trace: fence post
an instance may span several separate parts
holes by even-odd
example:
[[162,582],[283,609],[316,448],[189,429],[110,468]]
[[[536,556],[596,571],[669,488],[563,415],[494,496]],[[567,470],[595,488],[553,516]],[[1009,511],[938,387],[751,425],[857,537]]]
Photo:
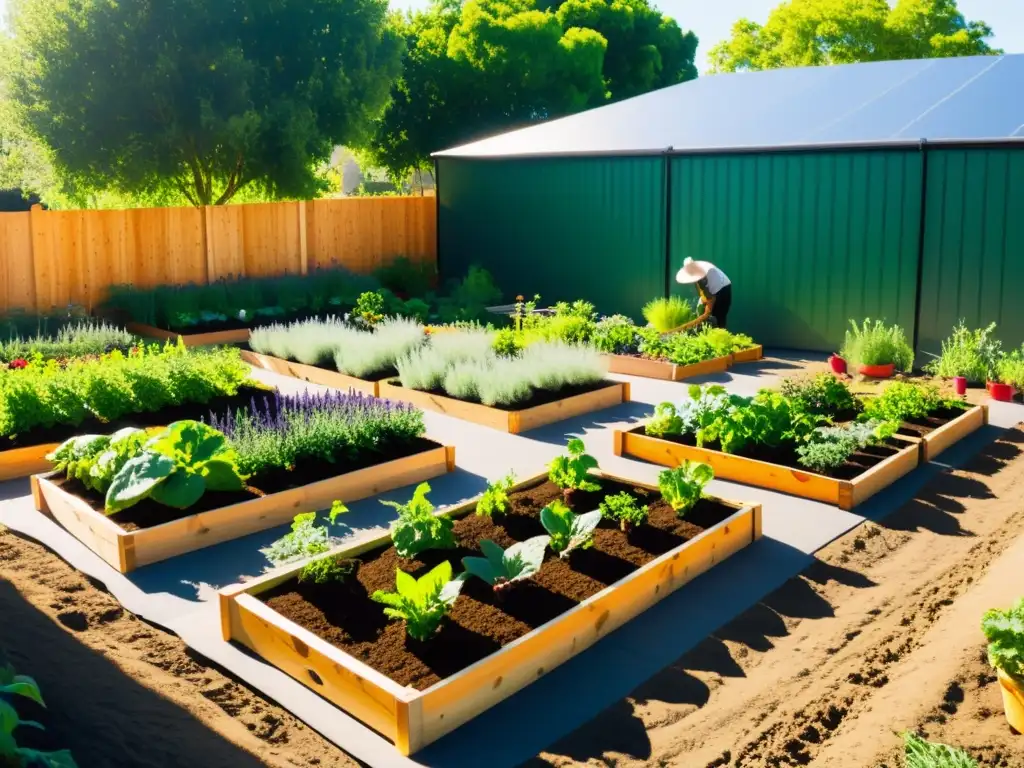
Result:
[[308,274],[308,263],[307,218],[306,201],[298,201],[298,222],[299,234],[300,256],[300,273],[304,275]]

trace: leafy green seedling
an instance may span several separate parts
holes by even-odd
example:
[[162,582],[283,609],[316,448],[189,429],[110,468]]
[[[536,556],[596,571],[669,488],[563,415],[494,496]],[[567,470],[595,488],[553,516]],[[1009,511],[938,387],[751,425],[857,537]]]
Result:
[[910,732],[903,733],[905,749],[906,768],[978,768],[978,764],[967,752],[942,744],[931,743]]
[[25,766],[31,765],[46,768],[76,768],[76,764],[69,751],[43,752],[19,746],[13,732],[20,727],[29,727],[44,730],[43,726],[35,721],[21,720],[18,711],[4,696],[23,696],[45,707],[38,686],[31,677],[16,674],[11,667],[0,668],[0,765]]
[[684,517],[696,504],[703,496],[703,489],[714,477],[713,469],[709,465],[688,461],[679,467],[662,471],[659,476],[659,489],[663,497],[672,507],[679,517]]
[[[276,541],[269,547],[259,551],[275,566],[324,553],[330,549],[332,543],[328,528],[316,525],[317,515],[316,511],[297,515],[294,517],[290,532]],[[334,524],[339,515],[349,512],[341,501],[334,501],[329,516],[330,523]]]
[[986,612],[982,622],[982,630],[988,642],[988,658],[992,666],[1019,680],[1024,681],[1024,598],[1021,598],[1014,606],[1006,610],[993,609]]
[[396,570],[396,592],[375,591],[371,597],[372,601],[385,604],[384,613],[390,618],[406,621],[407,634],[415,640],[426,641],[432,637],[458,597],[465,579],[452,579],[452,565],[446,560],[418,579],[399,569]]
[[550,547],[563,558],[568,557],[574,549],[591,547],[594,531],[600,522],[602,516],[599,510],[576,516],[562,500],[557,500],[540,511],[540,521],[550,535]]
[[400,516],[391,526],[392,539],[396,550],[400,557],[413,558],[422,552],[432,549],[450,549],[456,546],[453,530],[454,523],[452,519],[446,516],[437,516],[433,514],[434,507],[425,496],[432,490],[428,483],[421,483],[416,489],[411,500],[405,505],[389,501],[379,502],[397,510]]
[[509,493],[515,484],[515,475],[511,472],[503,478],[489,484],[477,505],[476,514],[480,516],[492,517],[493,515],[506,512],[509,504]]
[[468,573],[479,578],[492,586],[495,592],[500,594],[518,582],[532,577],[539,571],[543,561],[545,551],[550,541],[550,536],[541,535],[516,544],[505,550],[491,540],[481,540],[480,548],[485,557],[465,557],[462,562]]
[[39,687],[35,680],[28,676],[16,674],[14,668],[10,666],[0,668],[0,695],[21,696],[29,699],[45,707]]
[[607,497],[600,505],[600,510],[604,516],[619,522],[621,530],[628,533],[633,527],[642,525],[647,521],[649,509],[647,505],[640,505],[634,496],[625,491]]
[[549,480],[561,489],[568,503],[573,491],[581,490],[586,491],[596,491],[600,489],[599,484],[589,479],[589,470],[598,468],[598,463],[596,459],[585,452],[585,444],[580,438],[572,438],[567,445],[568,455],[558,456],[549,465]]

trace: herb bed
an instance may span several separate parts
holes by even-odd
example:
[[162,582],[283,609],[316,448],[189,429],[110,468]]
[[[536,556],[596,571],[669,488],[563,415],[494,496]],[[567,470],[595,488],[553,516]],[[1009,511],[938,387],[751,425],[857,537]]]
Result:
[[297,575],[305,563],[287,566],[262,578],[220,591],[222,627],[225,639],[238,641],[392,740],[404,755],[417,751],[546,673],[761,535],[761,508],[706,498],[681,521],[654,488],[594,472],[604,487],[598,492],[574,492],[573,505],[580,511],[595,509],[605,496],[625,490],[650,503],[650,523],[627,535],[605,520],[595,532],[593,549],[576,551],[565,561],[549,553],[535,581],[523,583],[500,600],[485,584],[467,583],[439,635],[427,643],[407,640],[401,624],[387,623],[378,605],[367,596],[375,589],[392,588],[396,565],[416,576],[440,562],[475,553],[479,540],[490,538],[504,547],[544,532],[537,515],[543,506],[562,495],[544,474],[513,487],[510,513],[493,519],[470,516],[476,501],[443,513],[457,519],[454,528],[459,550],[427,551],[414,560],[399,559],[387,536],[338,549],[322,557],[359,558],[358,571],[344,583],[321,586],[298,584]]
[[648,357],[641,354],[610,354],[606,356],[612,373],[671,381],[680,381],[690,378],[724,372],[736,364],[756,361],[763,358],[763,347],[759,345],[748,349],[687,365],[678,365],[667,360]]
[[380,396],[380,382],[395,375],[395,370],[391,369],[381,374],[378,378],[371,380],[359,378],[340,373],[336,369],[314,365],[308,365],[243,349],[241,353],[242,360],[257,368],[303,380],[312,383],[344,390],[353,390],[374,396]]
[[[143,337],[152,339],[173,341],[181,338],[185,346],[190,347],[240,343],[249,341],[251,327],[239,322],[242,327],[226,330],[190,332],[175,332],[136,322],[126,322],[126,329],[133,334]],[[193,331],[198,329],[189,329]]]

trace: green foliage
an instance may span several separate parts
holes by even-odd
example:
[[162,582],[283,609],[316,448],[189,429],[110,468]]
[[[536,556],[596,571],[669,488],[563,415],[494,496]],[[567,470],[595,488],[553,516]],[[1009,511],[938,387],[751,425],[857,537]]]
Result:
[[940,356],[925,366],[926,371],[940,377],[949,378],[960,376],[965,377],[969,383],[979,384],[992,379],[998,374],[1001,351],[1001,342],[995,338],[996,324],[992,323],[985,329],[969,330],[962,319],[953,330],[951,336],[942,342],[942,351]]
[[401,296],[408,297],[420,297],[425,295],[432,289],[437,277],[436,265],[422,261],[415,261],[403,256],[397,258],[388,265],[378,268],[373,274],[383,287]]
[[410,501],[404,505],[389,501],[379,502],[397,510],[400,516],[391,526],[392,539],[396,550],[400,557],[413,558],[425,551],[432,549],[450,549],[456,546],[453,530],[454,522],[448,516],[437,516],[433,514],[434,507],[426,497],[431,490],[428,483],[421,483],[416,489]]
[[638,329],[631,319],[622,315],[616,315],[603,318],[596,323],[592,339],[592,343],[599,351],[610,354],[632,355],[638,353],[641,340]]
[[310,583],[321,585],[344,582],[355,573],[359,565],[358,561],[337,556],[331,556],[310,561],[303,566],[298,575],[298,582],[303,583]]
[[645,426],[647,435],[654,437],[662,437],[666,435],[679,435],[683,434],[684,424],[683,420],[678,414],[676,407],[671,403],[665,402],[656,406],[655,413],[647,422]]
[[315,168],[327,162],[335,146],[359,142],[387,100],[389,88],[400,71],[402,42],[387,22],[387,4],[376,0],[306,2],[302,0],[244,4],[178,0],[143,5],[119,3],[52,3],[47,0],[24,0],[11,7],[8,84],[21,120],[51,148],[59,169],[80,183],[142,195],[158,192],[198,206],[224,203],[249,186],[276,198],[312,198],[327,185]]
[[22,435],[37,429],[62,425],[75,426],[90,418],[109,422],[137,413],[155,412],[172,405],[206,403],[216,397],[235,395],[250,375],[250,368],[242,362],[237,349],[196,350],[169,343],[162,348],[156,345],[134,349],[127,355],[117,351],[95,358],[69,360],[64,365],[54,361],[30,361],[28,367],[18,370],[0,369],[0,437]]
[[550,481],[565,492],[580,490],[585,491],[597,491],[601,486],[590,478],[590,469],[598,469],[598,462],[594,457],[587,454],[584,442],[578,438],[573,438],[567,444],[567,455],[559,456],[552,460],[548,467]]
[[505,328],[497,331],[494,336],[493,347],[495,354],[501,357],[512,358],[517,357],[521,352],[524,346],[521,336],[513,329],[509,328]]
[[550,548],[564,559],[577,549],[585,549],[592,546],[593,533],[601,520],[602,514],[600,510],[578,515],[574,514],[570,508],[561,500],[556,500],[541,510],[540,519],[542,525],[550,536]]
[[898,371],[909,371],[913,363],[914,353],[902,328],[896,325],[888,326],[881,320],[865,319],[860,325],[854,320],[849,321],[851,328],[847,331],[840,355],[854,366],[866,365],[870,366],[894,364]]
[[996,376],[999,382],[1010,385],[1018,391],[1024,390],[1024,345],[1022,347],[1007,354],[998,362]]
[[[818,418],[806,413],[780,393],[769,390],[763,390],[752,398],[731,395],[724,399],[721,395],[706,407],[700,406],[699,419],[696,425],[695,434],[699,448],[718,440],[723,452],[736,454],[750,444],[774,447],[789,443],[799,443],[807,438],[817,425]],[[689,412],[680,414],[688,424],[693,416]]]
[[74,436],[62,444],[46,458],[53,462],[55,471],[64,472],[69,479],[77,480],[88,488],[105,495],[114,479],[127,462],[139,454],[151,435],[144,430],[125,428],[109,436],[95,435]]
[[30,359],[38,357],[44,360],[99,355],[116,350],[127,353],[135,343],[134,337],[123,329],[103,322],[83,321],[62,327],[54,334],[42,333],[26,338],[15,335],[10,336],[6,341],[0,339],[0,363],[8,363],[17,359]]
[[605,517],[618,521],[622,530],[626,532],[636,526],[642,525],[647,521],[649,509],[647,505],[640,505],[634,496],[625,491],[614,495],[607,496],[600,504],[600,511]]
[[982,621],[982,630],[988,642],[988,656],[991,666],[1024,683],[1024,598],[1007,610],[993,609],[986,612]]
[[820,427],[811,434],[806,442],[796,448],[800,464],[818,472],[827,472],[843,465],[851,454],[864,447],[883,441],[891,437],[899,427],[899,422],[883,422],[873,420],[865,422]]
[[[296,515],[293,520],[290,532],[276,541],[269,547],[260,550],[272,565],[277,566],[327,552],[333,546],[328,527],[317,525],[317,512],[309,512]],[[338,516],[349,511],[341,501],[334,501],[329,516],[330,523],[334,524]],[[331,566],[316,566],[310,574],[331,572]]]
[[372,594],[371,599],[386,606],[383,613],[390,618],[405,621],[407,634],[417,641],[427,641],[435,634],[443,619],[448,615],[464,584],[464,579],[452,579],[452,565],[446,560],[418,579],[399,569],[396,570],[396,591],[391,593],[378,590]]
[[816,375],[785,378],[780,387],[780,392],[804,412],[819,416],[834,416],[838,414],[854,412],[860,410],[860,405],[847,384],[831,373],[821,373]]
[[958,9],[956,0],[899,0],[891,6],[878,0],[794,0],[778,4],[763,25],[742,17],[733,25],[731,37],[712,49],[708,58],[714,72],[728,72],[890,60],[995,54],[1001,52],[990,47],[986,41],[994,33],[983,21],[966,21]]
[[862,419],[874,419],[879,421],[900,423],[912,419],[924,418],[935,411],[947,408],[967,408],[966,404],[958,398],[943,397],[936,386],[924,385],[896,381],[887,385],[880,395],[865,400]]
[[965,751],[942,744],[931,743],[911,732],[905,732],[903,735],[905,751],[906,768],[978,768],[978,763]]
[[723,357],[737,351],[750,348],[753,344],[749,336],[733,334],[727,330],[704,325],[698,329],[664,336],[653,327],[639,330],[640,342],[638,348],[640,353],[647,358],[666,361],[679,365],[690,365],[712,359]]
[[509,474],[493,483],[489,483],[476,508],[476,514],[480,516],[493,517],[494,514],[503,514],[508,510],[509,502],[509,493],[515,484],[516,479],[514,473]]
[[654,299],[644,306],[642,312],[649,325],[660,333],[666,333],[674,330],[696,318],[696,312],[692,303],[678,296]]
[[384,305],[384,295],[379,291],[373,291],[369,292],[365,292],[359,296],[355,304],[354,313],[365,325],[372,327],[378,322],[383,319]]
[[697,503],[703,496],[704,487],[714,478],[714,470],[708,465],[697,462],[686,461],[679,467],[662,471],[659,475],[659,490],[664,498],[676,512],[679,517],[684,517]]
[[505,550],[491,540],[484,540],[479,543],[484,557],[464,557],[462,563],[468,574],[479,578],[491,586],[495,592],[500,593],[510,588],[516,583],[533,577],[540,569],[543,562],[545,551],[550,541],[550,536],[541,535],[513,545]]
[[19,746],[14,734],[15,730],[20,727],[30,727],[40,730],[45,730],[41,723],[21,719],[15,704],[19,697],[28,699],[40,706],[45,706],[38,684],[31,677],[17,674],[11,666],[0,668],[0,765],[16,768],[39,766],[43,768],[77,768],[70,751],[43,752]]
[[244,478],[239,474],[236,452],[227,442],[223,434],[203,423],[194,421],[180,421],[172,424],[145,443],[141,452],[126,462],[110,483],[106,497],[106,509],[109,514],[131,507],[146,499],[178,509],[187,509],[197,503],[207,491],[239,491],[245,487]]
[[438,301],[438,315],[441,321],[446,323],[471,321],[486,322],[490,317],[487,307],[499,304],[503,295],[490,272],[479,265],[471,265],[465,278],[461,281],[449,285],[449,297]]

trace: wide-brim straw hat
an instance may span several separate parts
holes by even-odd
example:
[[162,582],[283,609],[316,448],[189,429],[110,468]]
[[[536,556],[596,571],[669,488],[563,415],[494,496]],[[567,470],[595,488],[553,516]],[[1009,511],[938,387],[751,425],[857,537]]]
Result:
[[681,284],[691,284],[696,283],[705,278],[713,267],[710,262],[702,261],[696,261],[691,258],[686,258],[683,267],[678,272],[676,276],[677,282]]

